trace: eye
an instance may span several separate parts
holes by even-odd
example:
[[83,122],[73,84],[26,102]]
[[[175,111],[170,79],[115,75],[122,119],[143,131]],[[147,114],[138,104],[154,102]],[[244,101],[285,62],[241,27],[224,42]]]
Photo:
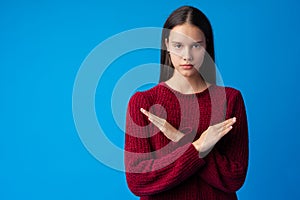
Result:
[[173,43],[173,47],[177,49],[180,49],[182,46],[183,45],[179,43],[175,43],[174,45]]
[[195,48],[200,48],[202,46],[198,43],[195,44],[194,43],[192,47]]

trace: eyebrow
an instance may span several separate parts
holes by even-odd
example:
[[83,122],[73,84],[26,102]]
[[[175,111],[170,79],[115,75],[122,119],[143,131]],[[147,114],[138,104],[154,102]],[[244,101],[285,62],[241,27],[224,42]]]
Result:
[[[202,41],[198,41],[192,43],[203,43],[205,41],[200,40]],[[183,43],[181,42],[175,41],[171,41],[171,43]]]

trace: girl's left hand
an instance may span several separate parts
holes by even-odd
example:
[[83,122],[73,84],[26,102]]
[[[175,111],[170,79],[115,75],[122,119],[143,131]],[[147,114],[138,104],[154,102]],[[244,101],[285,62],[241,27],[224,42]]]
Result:
[[159,129],[166,137],[174,142],[176,142],[180,140],[184,135],[184,134],[179,131],[175,128],[169,123],[164,119],[157,116],[147,111],[142,108],[141,107],[140,111],[147,116],[149,121],[155,125],[155,126],[159,128]]

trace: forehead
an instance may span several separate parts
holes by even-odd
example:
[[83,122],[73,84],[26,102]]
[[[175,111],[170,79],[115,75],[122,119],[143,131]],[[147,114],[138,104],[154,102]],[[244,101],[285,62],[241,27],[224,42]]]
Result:
[[185,23],[186,24],[175,26],[170,32],[169,38],[170,40],[171,41],[186,42],[205,41],[205,36],[203,32],[197,27],[193,25]]

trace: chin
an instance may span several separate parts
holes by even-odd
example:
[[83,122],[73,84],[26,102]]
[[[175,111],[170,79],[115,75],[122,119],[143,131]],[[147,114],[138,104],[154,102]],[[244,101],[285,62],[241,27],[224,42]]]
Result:
[[184,76],[182,77],[189,78],[196,78],[197,77],[196,74],[192,73],[185,73],[180,75]]
[[199,76],[199,72],[195,70],[192,70],[188,71],[184,71],[180,73],[181,75],[187,78],[197,77],[198,74]]

